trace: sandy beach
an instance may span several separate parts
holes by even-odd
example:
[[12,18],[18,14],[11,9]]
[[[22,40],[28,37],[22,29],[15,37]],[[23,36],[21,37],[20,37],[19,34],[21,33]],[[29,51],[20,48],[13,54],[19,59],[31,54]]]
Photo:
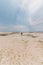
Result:
[[[22,37],[20,33],[10,33],[6,32],[8,33],[2,32],[4,33],[0,32],[0,65],[43,65],[43,33],[23,33]],[[3,34],[7,34],[8,35],[3,35]]]

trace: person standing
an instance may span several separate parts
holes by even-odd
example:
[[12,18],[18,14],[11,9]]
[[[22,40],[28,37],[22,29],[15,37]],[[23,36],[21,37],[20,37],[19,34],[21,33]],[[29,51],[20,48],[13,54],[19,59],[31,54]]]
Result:
[[21,37],[23,35],[22,31],[21,33]]

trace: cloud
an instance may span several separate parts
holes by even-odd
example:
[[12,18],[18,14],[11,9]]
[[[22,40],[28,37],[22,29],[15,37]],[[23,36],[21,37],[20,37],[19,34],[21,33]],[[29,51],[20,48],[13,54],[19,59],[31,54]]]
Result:
[[30,25],[33,26],[37,25],[36,26],[39,24],[39,26],[42,22],[43,24],[43,18],[39,18],[35,20],[32,20],[31,17],[29,21],[30,21]]
[[42,4],[43,0],[29,0],[31,1],[29,7],[30,14],[34,14],[35,12],[39,10],[39,8],[42,6],[43,2]]
[[25,26],[23,25],[17,25],[13,27],[15,28],[14,29],[18,31],[25,32],[30,30]]
[[8,32],[12,31],[13,32],[17,32],[15,31],[20,32],[28,32],[29,30],[26,26],[22,25],[14,25],[16,26],[12,25],[10,26],[0,26],[0,31],[2,32],[6,32],[4,31]]
[[[29,30],[30,31],[30,28],[32,30],[34,29],[34,26],[36,26],[40,24],[43,22],[43,15],[42,14],[43,14],[43,10],[42,9],[43,9],[43,0],[4,0],[4,1],[0,0],[0,24],[3,25],[2,27],[0,27],[0,31],[2,29],[4,31],[5,30],[7,31],[8,30],[8,31],[13,31],[13,30],[22,31],[24,30],[24,31],[28,31]],[[5,27],[3,27],[5,25]],[[42,7],[42,9],[41,8]],[[38,13],[38,12],[40,12]],[[7,25],[7,26],[6,26]],[[12,25],[13,25],[13,26]],[[36,28],[37,28],[37,27]],[[29,29],[28,29],[29,28]]]
[[34,26],[33,27],[34,31],[41,31],[42,33],[43,29],[43,23],[39,23],[41,24],[38,24]]
[[[43,6],[43,0],[30,0],[30,5],[29,5],[29,13],[31,13],[29,14],[29,22],[31,26],[39,24],[43,22],[43,20],[42,19],[43,18],[43,15],[40,15],[41,14],[41,10],[43,9],[42,5]],[[42,18],[39,17],[42,16]],[[39,15],[38,12],[39,12]],[[34,20],[34,19],[36,19]],[[41,8],[42,8],[42,9]],[[41,10],[40,10],[41,9]],[[39,11],[40,11],[40,12]],[[42,12],[43,13],[43,12]]]
[[[27,20],[27,15],[28,17],[27,12],[27,11],[25,7],[25,5],[26,3],[27,5],[26,0],[7,0],[9,1],[5,0],[7,1],[3,0],[5,1],[0,1],[0,23],[4,24],[4,25],[8,24],[9,25],[14,24],[18,24],[16,23],[20,24],[20,22],[23,23],[23,21]],[[25,25],[25,22],[24,23]]]

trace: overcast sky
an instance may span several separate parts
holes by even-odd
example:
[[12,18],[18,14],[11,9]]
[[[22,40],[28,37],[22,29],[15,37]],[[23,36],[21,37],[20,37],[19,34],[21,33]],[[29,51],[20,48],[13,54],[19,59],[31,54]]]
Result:
[[43,31],[43,0],[0,0],[0,29],[1,33],[3,31],[24,31],[22,32],[27,31]]

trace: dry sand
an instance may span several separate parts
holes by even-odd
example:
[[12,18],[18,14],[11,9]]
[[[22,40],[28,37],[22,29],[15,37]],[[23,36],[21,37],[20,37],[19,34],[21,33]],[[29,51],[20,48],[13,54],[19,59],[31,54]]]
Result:
[[[4,36],[2,34],[4,33],[2,33],[0,33],[1,35],[3,36],[0,36],[0,65],[43,65],[43,33],[23,33],[22,37],[19,32],[18,34],[16,33],[17,34],[14,33],[10,35]],[[5,33],[3,34],[8,34],[10,33]]]

